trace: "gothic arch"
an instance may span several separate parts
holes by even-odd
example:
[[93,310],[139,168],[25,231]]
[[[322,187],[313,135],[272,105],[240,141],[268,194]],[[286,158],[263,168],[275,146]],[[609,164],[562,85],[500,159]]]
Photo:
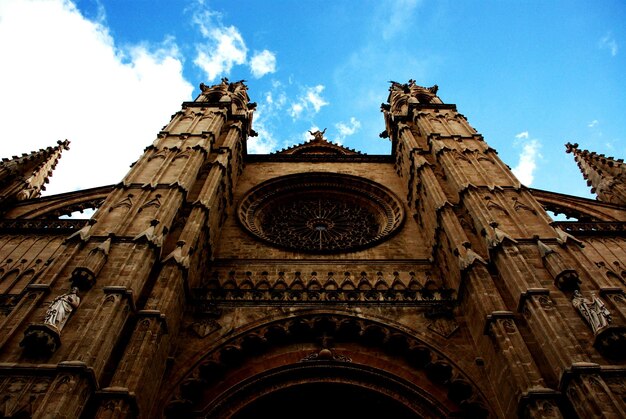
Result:
[[536,189],[530,189],[531,194],[535,197],[545,210],[554,212],[556,214],[563,214],[581,221],[592,221],[613,222],[622,220],[626,215],[623,207],[613,204],[602,202],[595,200],[568,195]]
[[106,198],[114,189],[115,185],[108,185],[106,186],[49,196],[25,201],[16,206],[9,214],[8,218],[29,219],[55,219],[63,215],[67,215],[73,212],[88,209],[95,209],[99,208]]
[[240,417],[236,414],[259,398],[294,387],[318,383],[334,383],[344,389],[351,388],[383,398],[389,397],[416,417],[488,417],[491,410],[480,388],[462,370],[443,354],[407,330],[378,320],[351,316],[344,313],[307,312],[294,317],[283,317],[259,323],[236,335],[227,337],[213,345],[186,373],[178,375],[178,382],[162,386],[162,393],[165,397],[160,404],[166,417]]

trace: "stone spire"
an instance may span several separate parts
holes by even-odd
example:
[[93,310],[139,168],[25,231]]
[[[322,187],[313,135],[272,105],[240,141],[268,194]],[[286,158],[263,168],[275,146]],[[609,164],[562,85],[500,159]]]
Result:
[[50,147],[29,153],[25,153],[20,156],[14,156],[10,159],[6,158],[0,162],[0,207],[11,201],[18,201],[37,197],[45,187],[45,183],[48,183],[48,179],[61,156],[62,151],[69,149],[69,140],[58,141],[56,146]]
[[572,153],[588,185],[592,187],[591,192],[596,193],[599,201],[621,205],[626,205],[626,185],[623,180],[626,180],[626,166],[622,159],[617,159],[585,150],[578,149],[578,143],[566,143],[566,149],[567,153]]
[[429,88],[417,85],[411,78],[405,85],[394,81],[390,81],[388,104],[381,104],[382,110],[390,110],[395,114],[405,115],[409,105],[441,104],[443,103],[437,95],[438,89],[437,84]]

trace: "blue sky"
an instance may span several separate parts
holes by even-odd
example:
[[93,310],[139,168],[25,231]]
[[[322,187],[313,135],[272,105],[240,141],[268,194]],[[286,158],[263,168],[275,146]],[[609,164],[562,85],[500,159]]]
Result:
[[328,128],[327,138],[371,154],[389,153],[389,142],[377,136],[385,128],[378,106],[387,99],[389,80],[404,82],[411,78],[423,86],[439,85],[439,95],[445,103],[454,103],[527,186],[584,196],[591,196],[571,156],[564,153],[564,142],[571,141],[598,152],[626,158],[626,3],[619,1],[367,1],[253,1],[77,0],[1,0],[0,5],[0,93],[0,112],[4,134],[0,142],[1,157],[51,145],[65,137],[72,141],[52,177],[48,194],[118,182],[184,100],[197,96],[199,83],[217,83],[222,76],[248,80],[250,98],[259,104],[254,127],[261,135],[248,143],[251,151],[268,152],[304,141],[310,128]]

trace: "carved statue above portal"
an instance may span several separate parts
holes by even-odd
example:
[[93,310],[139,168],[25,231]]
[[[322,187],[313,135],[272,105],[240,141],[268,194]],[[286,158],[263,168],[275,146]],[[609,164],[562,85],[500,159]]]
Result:
[[594,293],[591,294],[591,299],[586,298],[576,289],[572,301],[573,306],[578,310],[590,326],[595,335],[596,334],[608,326],[611,321],[611,316],[610,312],[606,307],[600,298],[596,297]]
[[64,326],[72,312],[80,305],[80,298],[78,295],[78,287],[73,287],[70,292],[61,295],[55,298],[46,312],[46,315],[44,319],[44,324],[50,325],[56,328],[60,332]]

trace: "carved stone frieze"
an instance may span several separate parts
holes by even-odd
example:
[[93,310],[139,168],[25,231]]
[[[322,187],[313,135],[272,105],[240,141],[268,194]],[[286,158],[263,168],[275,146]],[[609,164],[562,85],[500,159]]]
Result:
[[87,220],[79,219],[49,219],[8,219],[0,220],[0,231],[9,232],[39,232],[47,234],[67,234],[71,232],[78,231],[88,223]]
[[622,236],[626,235],[626,222],[566,222],[560,221],[553,223],[553,226],[561,229],[565,232],[577,235],[591,236],[610,235]]
[[414,272],[409,272],[408,277],[401,277],[399,272],[394,272],[393,278],[386,278],[381,271],[371,278],[363,271],[360,278],[353,278],[349,272],[345,273],[343,280],[335,279],[334,272],[329,272],[327,277],[321,279],[315,271],[308,279],[303,280],[300,272],[295,272],[294,277],[287,282],[284,272],[279,272],[278,277],[270,280],[266,271],[252,280],[252,272],[246,272],[244,278],[236,278],[235,272],[231,271],[226,278],[220,280],[219,275],[216,271],[211,279],[201,288],[193,289],[194,300],[198,302],[236,302],[252,304],[259,303],[277,305],[332,303],[371,304],[389,304],[435,306],[450,307],[456,303],[456,294],[455,290],[444,287],[440,280],[435,280],[422,272],[419,280]]

